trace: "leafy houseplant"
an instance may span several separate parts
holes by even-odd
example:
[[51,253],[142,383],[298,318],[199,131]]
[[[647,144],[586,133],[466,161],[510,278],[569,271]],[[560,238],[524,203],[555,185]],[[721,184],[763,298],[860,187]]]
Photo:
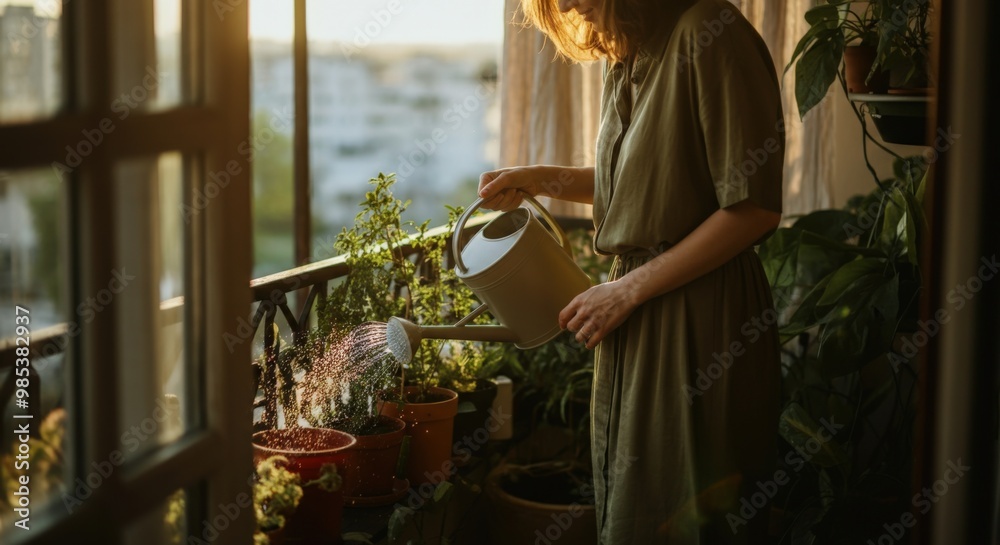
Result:
[[[319,343],[342,338],[353,328],[367,321],[386,322],[390,317],[398,316],[417,323],[429,325],[453,323],[472,310],[475,300],[472,293],[445,264],[445,255],[451,231],[462,209],[449,207],[449,224],[439,232],[431,232],[428,221],[419,224],[401,219],[409,203],[395,198],[391,191],[396,176],[380,174],[369,182],[374,187],[367,194],[354,225],[341,231],[334,246],[336,252],[345,256],[349,271],[343,280],[317,308],[319,323],[314,335]],[[419,396],[425,395],[428,389],[439,384],[443,366],[451,354],[460,352],[470,361],[476,361],[482,348],[474,344],[459,347],[454,341],[424,341],[403,373],[408,382],[419,386]]]
[[916,373],[910,359],[913,354],[901,349],[921,330],[917,320],[917,302],[922,283],[918,266],[920,242],[925,226],[922,206],[927,166],[919,156],[897,160],[893,177],[867,196],[852,198],[846,210],[820,210],[799,218],[792,226],[778,230],[761,246],[760,256],[773,290],[782,344],[791,347],[786,354],[784,374],[786,405],[778,427],[787,449],[784,464],[796,483],[785,492],[784,505],[796,513],[787,530],[792,543],[822,543],[859,542],[878,536],[887,511],[907,509],[901,499],[908,497]]
[[[450,233],[462,210],[449,207],[449,223],[442,229],[430,231],[428,221],[418,224],[402,219],[408,205],[393,196],[394,175],[380,174],[371,180],[372,190],[368,192],[353,226],[342,230],[334,246],[335,251],[344,256],[349,269],[348,274],[317,307],[319,325],[313,333],[314,345],[344,342],[354,328],[366,322],[384,322],[395,316],[426,325],[453,323],[471,311],[475,301],[472,293],[445,264]],[[407,435],[413,438],[408,444],[407,474],[413,485],[425,482],[427,473],[440,474],[444,461],[450,459],[453,420],[458,408],[457,393],[440,387],[449,365],[461,364],[460,368],[482,367],[484,346],[476,343],[462,344],[450,341],[426,341],[419,346],[411,362],[401,370],[397,389],[391,387],[395,362],[372,366],[361,376],[351,378],[344,396],[344,384],[332,382],[312,391],[303,408],[306,418],[316,425],[335,425],[356,434],[365,434],[382,417],[399,417],[407,422]]]
[[[929,0],[830,0],[807,11],[805,17],[810,26],[798,43],[785,70],[786,74],[793,64],[796,68],[795,93],[801,118],[823,99],[834,80],[843,76],[841,71],[846,51],[850,48],[862,48],[850,51],[848,59],[867,57],[868,65],[856,70],[850,70],[843,87],[849,92],[872,92],[884,93],[890,81],[878,82],[884,72],[889,72],[896,87],[927,87],[929,80],[928,67],[930,36],[928,30]],[[855,73],[860,74],[861,82],[851,76]],[[865,84],[873,84],[875,88],[869,89]]]
[[285,469],[284,465],[288,463],[288,459],[282,456],[272,456],[259,462],[256,467],[256,479],[253,486],[254,507],[257,524],[254,539],[255,545],[269,545],[273,536],[284,528],[286,519],[298,506],[303,494],[299,476]]

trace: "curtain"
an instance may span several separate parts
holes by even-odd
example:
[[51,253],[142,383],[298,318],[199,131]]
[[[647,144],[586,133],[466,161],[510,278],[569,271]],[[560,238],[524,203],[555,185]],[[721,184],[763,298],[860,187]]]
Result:
[[[599,116],[602,72],[600,62],[573,64],[559,58],[553,45],[536,29],[524,26],[518,0],[506,0],[505,13],[506,21],[501,78],[501,105],[500,166],[547,164],[570,166],[593,166]],[[575,204],[553,199],[543,203],[556,215],[590,217],[591,205]]]
[[762,36],[770,51],[776,68],[782,80],[782,98],[785,121],[786,152],[785,156],[783,208],[786,217],[805,213],[831,205],[831,185],[833,174],[834,137],[833,133],[834,111],[833,101],[825,100],[807,114],[805,120],[800,120],[794,95],[794,67],[781,76],[799,38],[809,29],[803,14],[814,3],[810,0],[737,0],[733,1]]
[[[507,19],[501,76],[500,166],[551,164],[574,166],[593,165],[602,84],[601,63],[571,64],[558,58],[555,49],[538,30],[524,26],[518,0],[506,0],[505,15]],[[782,78],[783,102],[786,124],[786,147],[784,177],[784,212],[787,217],[830,206],[833,159],[833,104],[824,100],[800,122],[794,97],[794,69]],[[798,39],[808,30],[803,16],[812,0],[731,0],[755,26],[767,43],[780,77]],[[554,200],[546,204],[555,214],[590,216],[590,206]]]

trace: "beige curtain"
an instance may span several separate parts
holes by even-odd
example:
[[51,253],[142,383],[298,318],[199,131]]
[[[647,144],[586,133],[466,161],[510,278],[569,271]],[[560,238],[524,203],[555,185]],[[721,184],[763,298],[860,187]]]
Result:
[[794,66],[787,74],[781,76],[798,40],[808,29],[803,13],[814,3],[810,0],[735,0],[736,4],[765,40],[782,81],[783,104],[786,132],[786,148],[784,178],[784,213],[786,217],[804,213],[831,205],[831,184],[833,172],[833,103],[829,99],[822,102],[800,121],[794,96]]
[[[523,16],[518,8],[520,0],[506,0],[505,15],[507,20],[501,75],[501,111],[500,166],[543,164],[574,166],[593,165],[602,85],[601,63],[571,64],[557,57],[555,48],[538,30],[523,26]],[[555,215],[591,216],[590,206],[553,200],[545,204]]]
[[[598,121],[601,86],[601,63],[571,64],[558,59],[554,48],[538,30],[523,27],[518,0],[506,0],[506,25],[501,78],[501,108],[500,165],[551,164],[575,166],[593,165]],[[833,140],[832,130],[833,114],[831,101],[825,101],[809,113],[804,122],[799,120],[794,95],[794,72],[790,71],[783,79],[783,99],[786,123],[786,147],[784,183],[784,210],[786,216],[801,214],[818,208],[830,206]],[[780,75],[798,39],[807,29],[803,13],[811,4],[811,0],[732,0],[765,38]],[[554,201],[547,205],[555,214],[590,216],[590,206]]]

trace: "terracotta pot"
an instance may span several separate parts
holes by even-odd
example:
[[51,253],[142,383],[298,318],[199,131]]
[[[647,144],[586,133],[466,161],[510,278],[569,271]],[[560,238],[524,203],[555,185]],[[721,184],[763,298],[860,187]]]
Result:
[[568,504],[554,504],[537,502],[518,497],[506,491],[502,485],[512,466],[501,464],[492,470],[485,483],[485,491],[491,503],[489,527],[492,545],[554,544],[597,545],[596,512],[594,506],[576,503]]
[[[395,417],[379,415],[379,428],[389,428],[390,431],[368,435],[355,435],[356,443],[347,450],[347,457],[344,464],[345,476],[343,490],[347,498],[386,496],[392,492],[395,482],[395,475],[406,424],[403,420]],[[342,425],[335,422],[332,427],[336,429],[342,429]]]
[[[469,392],[457,392],[458,398],[458,412],[455,418],[454,441],[455,445],[461,443],[470,448],[477,450],[489,440],[490,435],[488,425],[490,416],[489,411],[497,394],[497,385],[492,381],[479,378],[476,382],[476,390]],[[474,447],[468,446],[470,442]]]
[[[450,477],[455,469],[451,456],[454,420],[458,406],[458,396],[454,391],[443,388],[431,387],[426,390],[434,401],[426,403],[408,403],[403,404],[379,401],[380,414],[399,418],[406,422],[405,434],[410,437],[407,464],[407,476],[412,486],[428,483],[437,483]],[[405,394],[408,400],[419,393],[420,388],[415,386],[405,387]]]
[[275,455],[281,455],[288,459],[287,469],[299,475],[303,488],[303,494],[298,507],[286,520],[284,535],[285,543],[341,544],[341,526],[343,503],[343,491],[327,492],[316,486],[304,486],[318,477],[324,464],[333,463],[337,465],[339,474],[343,479],[347,456],[347,450],[355,444],[355,438],[347,433],[331,429],[317,428],[289,428],[258,432],[253,435],[254,464]]
[[873,74],[870,80],[866,83],[867,78],[876,59],[877,52],[874,47],[863,45],[847,46],[844,51],[845,67],[845,78],[849,93],[878,94],[884,94],[888,91],[889,81],[889,71],[883,71]]

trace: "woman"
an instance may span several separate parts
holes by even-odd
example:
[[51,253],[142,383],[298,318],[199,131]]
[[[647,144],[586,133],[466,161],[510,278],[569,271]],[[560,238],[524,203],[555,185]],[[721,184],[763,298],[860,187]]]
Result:
[[777,227],[780,219],[784,137],[778,79],[765,44],[733,5],[722,0],[522,0],[525,13],[567,57],[576,60],[605,59],[605,79],[595,168],[528,166],[483,173],[479,187],[487,208],[507,210],[521,203],[520,191],[594,204],[595,250],[615,256],[609,281],[578,295],[560,314],[561,325],[596,352],[592,408],[592,448],[598,524],[602,544],[694,544],[761,543],[765,537],[768,511],[755,492],[777,490],[772,466],[780,401],[779,355],[769,286],[753,246]]

